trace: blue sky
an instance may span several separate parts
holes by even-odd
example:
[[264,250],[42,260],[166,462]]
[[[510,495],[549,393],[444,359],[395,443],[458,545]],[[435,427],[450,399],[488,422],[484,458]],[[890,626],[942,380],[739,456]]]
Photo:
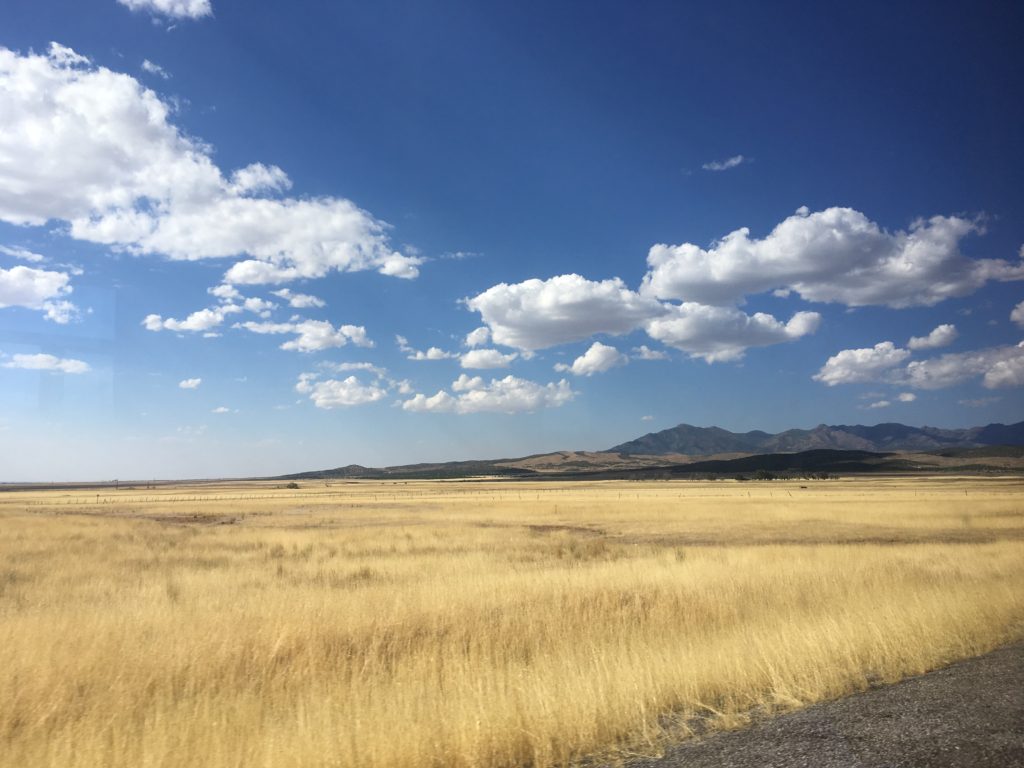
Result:
[[1024,418],[1024,175],[1022,11],[1011,4],[881,3],[842,7],[752,3],[267,3],[232,0],[9,0],[0,11],[0,480],[260,475],[359,463],[370,465],[519,455],[563,449],[596,450],[682,422],[744,430],[890,421],[952,428]]

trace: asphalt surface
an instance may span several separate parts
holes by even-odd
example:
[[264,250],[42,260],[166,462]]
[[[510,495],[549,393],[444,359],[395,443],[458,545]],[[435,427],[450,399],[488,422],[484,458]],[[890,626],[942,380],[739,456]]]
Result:
[[725,732],[671,746],[662,758],[630,761],[627,768],[1024,768],[1024,644],[1018,644],[921,676],[766,720],[740,731]]

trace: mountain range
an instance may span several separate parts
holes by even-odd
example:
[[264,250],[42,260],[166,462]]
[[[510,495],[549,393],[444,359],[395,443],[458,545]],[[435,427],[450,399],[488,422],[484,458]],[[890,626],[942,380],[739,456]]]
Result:
[[698,427],[686,424],[646,435],[611,448],[606,452],[627,455],[664,455],[705,456],[730,453],[759,454],[799,452],[824,449],[878,452],[923,452],[1000,445],[1024,445],[1024,421],[1009,425],[998,424],[962,429],[942,429],[930,427],[913,427],[895,423],[884,423],[873,426],[821,425],[809,430],[793,429],[774,434],[761,431],[736,433],[717,427]]
[[684,424],[632,440],[602,452],[566,451],[515,458],[428,463],[377,468],[355,465],[282,476],[280,480],[421,479],[446,479],[492,477],[520,479],[662,479],[710,476],[723,477],[760,471],[791,473],[999,473],[1024,471],[1024,422],[1010,425],[995,424],[965,429],[942,429],[889,423],[872,426],[822,425],[809,430],[792,429],[776,434],[759,431],[736,433],[716,427],[697,427]]

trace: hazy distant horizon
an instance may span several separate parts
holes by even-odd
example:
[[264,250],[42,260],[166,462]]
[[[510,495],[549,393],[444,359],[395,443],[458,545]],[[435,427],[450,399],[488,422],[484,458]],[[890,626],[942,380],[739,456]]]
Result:
[[[162,482],[238,480],[271,478],[306,472],[312,472],[354,465],[378,468],[392,466],[469,461],[491,461],[568,451],[585,452],[600,452],[610,450],[615,445],[607,445],[599,447],[584,447],[564,446],[542,450],[488,455],[435,456],[383,463],[374,463],[356,459],[332,461],[313,456],[305,463],[294,459],[284,469],[274,468],[268,463],[266,471],[253,473],[238,472],[217,474],[213,473],[190,475],[135,475],[123,472],[109,476],[72,475],[65,477],[48,477],[33,475],[22,477],[0,477],[0,484],[51,483],[109,483],[115,481],[138,484],[150,481]],[[791,429],[812,430],[820,424],[807,426],[789,427],[782,430],[732,429],[727,431],[739,434],[757,431],[777,433]],[[617,445],[643,436],[649,433],[656,433],[682,424],[674,424],[649,429],[622,439]],[[918,425],[902,424],[906,426],[954,429],[987,426],[980,424],[967,425],[967,427],[944,427],[933,425]],[[877,426],[887,422],[880,422],[875,424],[845,425],[832,424],[826,426]],[[725,429],[719,425],[688,425],[702,428],[719,427]]]

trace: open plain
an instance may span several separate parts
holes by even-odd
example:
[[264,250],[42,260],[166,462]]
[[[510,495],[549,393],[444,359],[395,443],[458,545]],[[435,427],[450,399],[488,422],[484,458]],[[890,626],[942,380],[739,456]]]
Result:
[[767,712],[781,712],[925,672],[1024,637],[1024,481],[946,477],[798,482],[303,482],[297,489],[270,482],[0,492],[0,764],[7,766],[361,766],[550,766],[655,752],[696,729],[735,727]]

